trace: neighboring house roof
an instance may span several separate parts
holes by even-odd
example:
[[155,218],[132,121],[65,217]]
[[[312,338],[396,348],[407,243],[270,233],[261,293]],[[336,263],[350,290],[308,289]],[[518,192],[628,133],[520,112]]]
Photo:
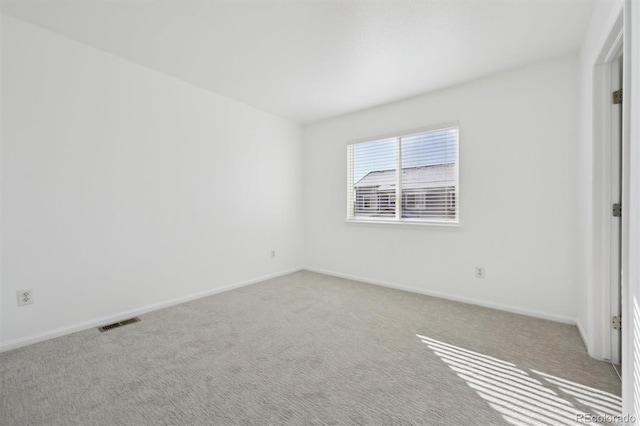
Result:
[[[411,167],[402,169],[402,186],[403,190],[447,187],[456,185],[456,163],[448,163],[425,166]],[[395,190],[396,180],[395,168],[390,170],[372,171],[359,180],[354,186],[355,188],[374,187],[379,191]]]

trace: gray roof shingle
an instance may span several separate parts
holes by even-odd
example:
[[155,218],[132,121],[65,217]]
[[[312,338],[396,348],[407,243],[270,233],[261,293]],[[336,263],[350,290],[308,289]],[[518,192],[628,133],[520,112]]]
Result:
[[[402,186],[403,190],[448,187],[456,185],[456,164],[454,163],[402,168]],[[396,181],[396,169],[389,170],[372,171],[359,180],[354,186],[355,188],[374,187],[379,191],[387,191],[395,189]]]

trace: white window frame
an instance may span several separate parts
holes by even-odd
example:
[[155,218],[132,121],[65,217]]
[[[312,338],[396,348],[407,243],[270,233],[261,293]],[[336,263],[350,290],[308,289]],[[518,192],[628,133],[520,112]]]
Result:
[[[406,226],[418,226],[452,228],[461,228],[461,194],[460,173],[461,127],[459,122],[448,122],[435,125],[418,128],[347,141],[347,185],[346,210],[347,214],[346,223],[351,224]],[[417,218],[388,217],[365,218],[361,217],[355,218],[354,203],[349,201],[350,197],[355,201],[355,193],[350,194],[350,191],[354,191],[354,164],[353,145],[387,139],[397,139],[431,131],[435,131],[453,127],[457,127],[458,135],[456,155],[456,184],[455,200],[456,211],[455,220],[445,219]],[[396,194],[396,202],[403,199],[401,184],[401,173],[397,173],[399,190]],[[401,170],[401,159],[400,144],[397,143],[397,160],[396,169]]]

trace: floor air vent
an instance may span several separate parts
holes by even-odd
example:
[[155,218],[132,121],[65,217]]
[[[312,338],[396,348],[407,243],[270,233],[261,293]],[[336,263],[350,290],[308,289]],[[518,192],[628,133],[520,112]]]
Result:
[[134,317],[129,319],[103,326],[97,328],[101,332],[103,332],[116,328],[141,321],[138,317]]

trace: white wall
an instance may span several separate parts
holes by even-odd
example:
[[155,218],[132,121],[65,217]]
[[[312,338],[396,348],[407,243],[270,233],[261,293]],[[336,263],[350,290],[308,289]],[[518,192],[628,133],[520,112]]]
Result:
[[[577,195],[577,58],[571,56],[516,70],[423,96],[311,125],[306,130],[305,206],[306,210],[305,256],[307,267],[323,271],[455,298],[570,322],[576,319]],[[460,202],[462,226],[455,230],[438,228],[346,224],[346,141],[452,121],[460,122]],[[486,279],[476,279],[474,266],[486,267]]]
[[622,5],[622,0],[608,0],[596,2],[580,54],[580,112],[578,162],[578,236],[577,245],[579,249],[577,262],[578,284],[578,324],[591,356],[599,359],[610,358],[608,310],[609,292],[609,275],[607,270],[608,260],[602,250],[609,209],[608,200],[604,200],[602,194],[605,181],[604,171],[600,166],[604,147],[601,141],[594,133],[594,94],[596,82],[594,78],[595,66]]
[[[302,130],[298,125],[3,15],[2,20],[2,269],[2,293],[0,342],[5,349],[91,325],[103,318],[110,318],[296,268],[302,264]],[[16,289],[33,288],[35,304],[17,308]],[[270,249],[278,251],[275,259],[270,259]]]

